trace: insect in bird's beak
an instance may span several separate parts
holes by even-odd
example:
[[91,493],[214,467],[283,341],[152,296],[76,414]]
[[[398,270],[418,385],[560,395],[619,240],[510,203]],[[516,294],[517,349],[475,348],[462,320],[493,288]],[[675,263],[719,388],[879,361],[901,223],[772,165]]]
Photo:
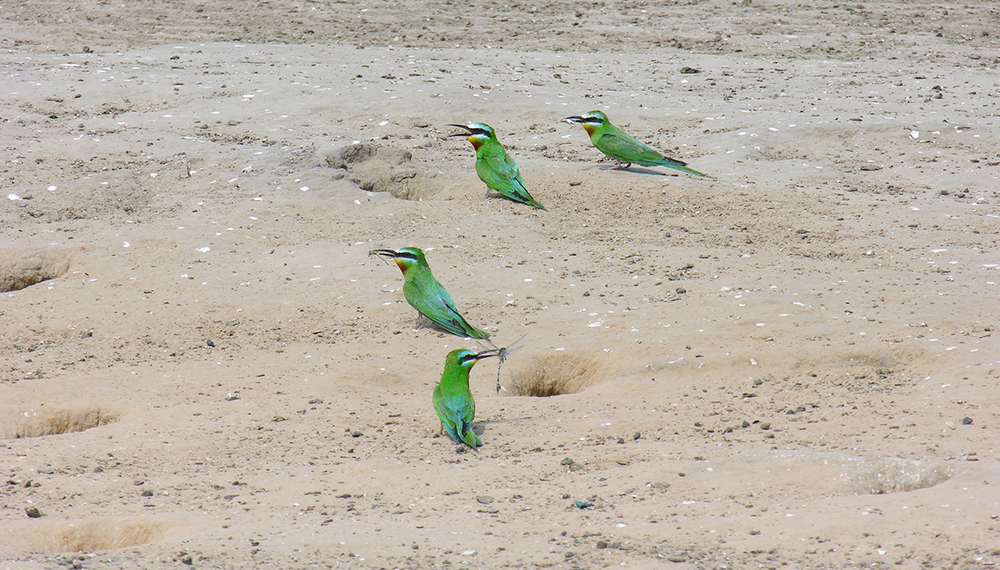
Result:
[[377,249],[368,251],[368,257],[377,257],[387,264],[391,264],[388,258],[393,258],[397,257],[396,252],[390,249]]
[[500,374],[501,368],[506,359],[514,352],[522,347],[522,341],[526,338],[527,334],[526,334],[521,337],[506,347],[500,348],[495,348],[482,351],[480,354],[488,353],[492,353],[491,356],[496,356],[498,359],[498,371],[496,387],[496,391],[498,394],[501,389],[506,390],[500,383]]
[[486,358],[493,357],[499,357],[499,349],[489,349],[478,352],[476,355],[476,359],[479,360]]

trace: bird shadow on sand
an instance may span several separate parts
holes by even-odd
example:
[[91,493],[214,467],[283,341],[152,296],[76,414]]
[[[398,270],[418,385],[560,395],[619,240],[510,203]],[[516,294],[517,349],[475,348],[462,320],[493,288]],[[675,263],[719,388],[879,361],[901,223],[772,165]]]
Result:
[[586,171],[598,170],[611,172],[616,171],[646,175],[665,176],[680,177],[681,173],[671,170],[665,171],[642,167],[634,164],[627,169],[616,168],[605,162],[601,162],[585,168]]

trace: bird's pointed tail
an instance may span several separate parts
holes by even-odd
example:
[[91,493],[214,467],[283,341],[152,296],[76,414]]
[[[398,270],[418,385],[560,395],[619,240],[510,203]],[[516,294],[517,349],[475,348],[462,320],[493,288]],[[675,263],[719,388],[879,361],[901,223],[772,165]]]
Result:
[[707,175],[686,166],[676,165],[669,165],[671,168],[697,176],[706,177]]

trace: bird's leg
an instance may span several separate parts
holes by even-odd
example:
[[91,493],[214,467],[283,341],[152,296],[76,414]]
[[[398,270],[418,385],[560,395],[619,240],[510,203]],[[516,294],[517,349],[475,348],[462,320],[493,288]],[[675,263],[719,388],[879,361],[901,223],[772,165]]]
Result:
[[423,318],[424,318],[423,314],[418,311],[418,317],[414,330],[419,330],[422,328],[423,324]]
[[626,164],[625,166],[622,166],[622,162],[616,159],[616,166],[611,169],[614,170],[623,170],[628,169],[631,165],[631,163]]

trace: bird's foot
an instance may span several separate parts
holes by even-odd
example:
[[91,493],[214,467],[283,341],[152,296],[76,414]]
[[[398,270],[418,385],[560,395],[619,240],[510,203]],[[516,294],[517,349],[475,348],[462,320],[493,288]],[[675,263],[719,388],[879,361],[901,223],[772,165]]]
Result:
[[628,169],[631,165],[633,163],[629,163],[622,166],[621,162],[616,160],[616,166],[611,169],[612,170],[624,170]]

